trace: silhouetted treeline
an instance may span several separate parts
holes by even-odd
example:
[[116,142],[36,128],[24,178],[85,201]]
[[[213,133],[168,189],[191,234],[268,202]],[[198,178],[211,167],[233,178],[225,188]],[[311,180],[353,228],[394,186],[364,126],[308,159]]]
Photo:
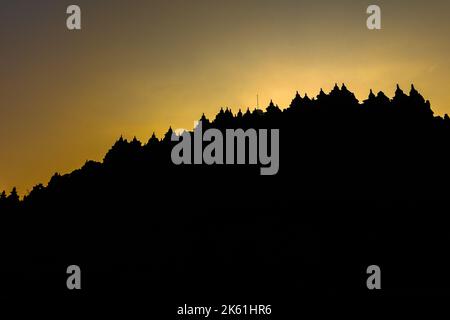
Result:
[[[321,90],[317,98],[302,97],[297,93],[288,108],[282,110],[271,101],[265,112],[256,108],[251,112],[249,108],[244,112],[240,110],[234,115],[230,108],[221,109],[212,122],[203,115],[201,118],[204,130],[212,127],[224,130],[228,128],[282,128],[283,140],[295,143],[283,151],[290,154],[297,153],[304,140],[314,141],[328,136],[333,139],[332,135],[351,134],[348,138],[354,140],[363,134],[368,140],[360,142],[370,143],[373,138],[399,138],[395,133],[403,133],[405,141],[415,138],[424,138],[431,133],[439,141],[449,138],[450,123],[448,115],[434,117],[429,101],[424,99],[413,86],[407,96],[398,86],[394,97],[390,100],[382,91],[375,95],[371,90],[368,98],[360,104],[354,95],[344,85],[340,88],[336,85],[330,93],[326,94]],[[172,130],[170,127],[163,139],[157,139],[154,133],[145,145],[135,138],[129,142],[121,137],[106,155],[102,164],[89,160],[83,168],[62,176],[56,173],[46,188],[42,184],[36,185],[20,204],[15,187],[8,196],[4,190],[0,196],[0,207],[9,210],[20,206],[33,207],[34,203],[41,203],[44,198],[53,198],[52,193],[56,191],[61,197],[65,192],[66,187],[74,187],[83,178],[94,180],[96,175],[103,171],[126,170],[133,172],[147,172],[175,169],[170,160],[170,151],[174,143],[170,141]],[[410,129],[410,137],[406,135]],[[290,164],[291,160],[284,159]]]
[[[146,271],[160,276],[152,286],[187,294],[189,286],[207,288],[208,292],[219,292],[208,279],[221,276],[224,292],[236,285],[242,294],[248,291],[273,294],[286,285],[300,292],[329,293],[365,291],[365,266],[378,263],[385,272],[383,285],[386,291],[439,292],[449,285],[441,278],[449,264],[445,262],[448,227],[444,221],[449,212],[450,118],[434,116],[429,102],[412,86],[408,95],[398,87],[392,100],[382,92],[375,94],[371,91],[367,99],[360,103],[346,87],[336,85],[328,95],[322,91],[314,99],[297,93],[288,108],[282,110],[271,101],[265,112],[257,109],[233,112],[228,108],[222,109],[212,121],[202,116],[203,129],[252,128],[275,128],[280,130],[280,166],[277,176],[260,176],[258,165],[173,165],[169,155],[175,142],[171,142],[172,128],[160,140],[153,134],[144,145],[135,138],[130,141],[120,137],[105,156],[103,162],[88,161],[82,168],[65,175],[55,174],[46,186],[38,185],[20,202],[15,191],[1,196],[0,209],[2,218],[17,241],[10,254],[20,261],[25,256],[32,256],[46,266],[42,257],[54,257],[56,265],[76,260],[95,269],[98,263],[110,262],[120,270],[144,265]],[[137,279],[128,273],[126,285],[135,289]]]

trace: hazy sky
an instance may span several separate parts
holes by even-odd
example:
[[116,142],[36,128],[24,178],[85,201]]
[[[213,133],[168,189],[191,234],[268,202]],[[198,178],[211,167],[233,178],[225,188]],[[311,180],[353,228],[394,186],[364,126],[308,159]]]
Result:
[[[397,0],[393,1],[245,0],[146,0],[53,0],[0,0],[0,190],[17,187],[22,195],[39,182],[46,184],[54,172],[66,173],[83,165],[87,159],[100,160],[121,134],[128,138],[137,137],[145,143],[154,130],[160,137],[171,124],[173,128],[191,128],[203,111],[211,118],[222,106],[228,106],[237,112],[238,108],[255,107],[258,92],[261,106],[266,106],[271,98],[282,107],[287,107],[297,90],[315,97],[322,86],[326,92],[336,83],[345,82],[360,100],[366,97],[370,88],[383,91],[391,97],[397,82],[407,91],[411,82],[430,100],[436,114],[450,113],[450,38],[450,1],[428,1]],[[82,31],[68,31],[66,27],[66,7],[77,3],[82,9]],[[378,4],[382,11],[382,31],[369,31],[366,26],[366,8],[371,4]]]

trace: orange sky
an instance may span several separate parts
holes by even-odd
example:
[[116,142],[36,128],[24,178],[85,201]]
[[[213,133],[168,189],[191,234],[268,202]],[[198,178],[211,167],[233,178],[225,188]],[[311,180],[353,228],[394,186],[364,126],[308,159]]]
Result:
[[375,1],[382,9],[382,31],[369,31],[366,27],[366,8],[372,1],[233,0],[221,1],[210,0],[106,1],[75,1],[82,9],[82,31],[68,31],[65,25],[67,1],[6,0],[0,3],[0,37],[2,42],[0,60],[0,190],[17,187],[22,195],[39,182],[46,184],[54,172],[66,173],[81,166],[88,159],[101,160],[108,149],[121,134],[129,138],[136,136],[145,143],[154,130],[160,137],[170,124],[174,128],[191,128],[203,111],[211,118],[223,105],[235,110],[256,105],[256,93],[260,98],[260,105],[267,105],[271,98],[282,107],[287,106],[297,90],[316,96],[321,87],[329,91],[334,84],[345,82],[360,100],[366,97],[370,88],[383,91],[391,97],[397,82],[407,91],[411,82],[431,103],[436,114],[450,113],[450,60],[448,54],[450,47],[450,2],[443,1]]

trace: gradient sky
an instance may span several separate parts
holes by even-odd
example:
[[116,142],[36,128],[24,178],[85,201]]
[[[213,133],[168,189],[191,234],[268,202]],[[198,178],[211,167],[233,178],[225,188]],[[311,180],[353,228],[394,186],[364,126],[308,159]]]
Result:
[[[22,195],[39,182],[46,184],[54,172],[66,173],[82,166],[87,159],[100,160],[121,133],[128,138],[136,136],[145,143],[154,130],[160,137],[171,124],[173,128],[191,128],[203,111],[210,118],[223,106],[229,106],[236,112],[238,108],[255,107],[258,92],[261,106],[266,106],[271,98],[282,107],[287,107],[297,90],[315,97],[322,86],[326,92],[336,83],[345,82],[360,100],[366,97],[370,88],[392,96],[397,82],[407,91],[411,82],[431,103],[436,114],[450,113],[450,38],[450,1],[427,1],[271,0],[146,0],[47,0],[0,0],[0,190],[16,187]],[[366,27],[366,8],[371,4],[379,4],[382,10],[382,31],[369,31]],[[77,3],[82,9],[82,31],[66,30],[66,7]]]

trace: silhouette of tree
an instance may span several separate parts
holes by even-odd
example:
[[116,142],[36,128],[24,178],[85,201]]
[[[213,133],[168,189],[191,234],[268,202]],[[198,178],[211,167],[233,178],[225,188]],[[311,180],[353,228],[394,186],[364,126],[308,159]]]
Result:
[[166,133],[163,138],[162,142],[166,144],[170,143],[173,132],[172,128],[170,126],[168,130]]
[[266,109],[268,117],[269,116],[279,115],[281,112],[277,104],[276,107],[271,99],[269,106]]
[[19,201],[19,197],[17,192],[16,187],[13,187],[13,188],[10,194],[7,199],[9,201],[12,203],[18,203]]
[[156,137],[155,133],[153,131],[153,133],[150,139],[148,140],[147,145],[150,148],[155,147],[159,144],[159,140]]
[[0,195],[0,210],[4,209],[6,202],[6,193],[7,192],[3,191],[2,192]]

